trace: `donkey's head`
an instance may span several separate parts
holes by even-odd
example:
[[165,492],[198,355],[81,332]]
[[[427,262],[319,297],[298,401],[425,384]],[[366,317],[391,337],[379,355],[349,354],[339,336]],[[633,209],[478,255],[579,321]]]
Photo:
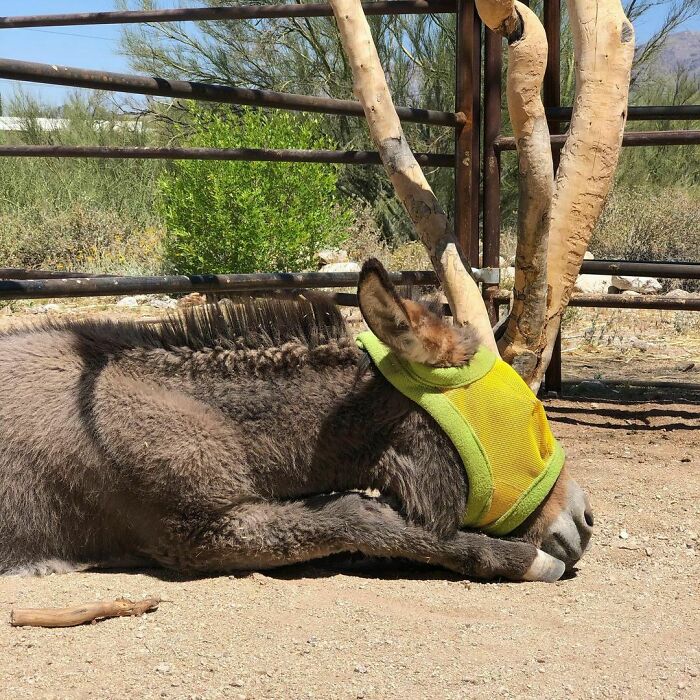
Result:
[[[536,392],[551,358],[563,314],[567,306],[589,241],[614,178],[626,118],[629,82],[634,54],[634,31],[619,0],[573,0],[569,3],[576,69],[576,99],[555,182],[552,153],[546,114],[540,95],[548,61],[547,37],[539,18],[525,4],[511,0],[476,0],[477,12],[487,27],[508,40],[508,107],[519,158],[520,197],[513,302],[502,337],[496,342],[481,294],[462,257],[452,226],[430,187],[405,138],[361,4],[345,0],[330,0],[353,75],[354,89],[366,115],[368,128],[397,194],[429,254],[458,326],[471,325],[481,344],[509,362]],[[371,280],[366,274],[361,308],[371,328],[400,356],[438,367],[455,367],[478,358],[464,332],[442,323],[426,311],[398,299],[377,271]],[[590,537],[592,518],[585,496],[563,469],[538,508],[516,533],[539,544],[571,565],[582,555]],[[467,221],[467,208],[460,215]]]
[[[401,298],[380,263],[371,259],[363,266],[358,291],[360,310],[372,333],[360,336],[360,340],[382,373],[394,386],[429,412],[451,439],[466,469],[470,489],[463,524],[499,536],[507,535],[528,541],[571,567],[580,559],[587,547],[592,533],[593,518],[587,497],[563,465],[563,453],[551,434],[541,405],[520,377],[493,352],[483,347],[479,334],[470,325],[458,326],[443,318],[440,305],[431,305]],[[382,349],[376,339],[390,350]]]

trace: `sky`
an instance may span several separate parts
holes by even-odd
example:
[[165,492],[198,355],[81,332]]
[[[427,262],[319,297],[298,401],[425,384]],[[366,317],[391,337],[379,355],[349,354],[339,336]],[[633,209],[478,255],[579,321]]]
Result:
[[[119,54],[120,25],[98,25],[83,27],[59,27],[0,30],[0,57],[29,61],[99,69],[120,72],[129,72],[128,60]],[[114,0],[0,0],[0,12],[3,16],[83,12],[94,12],[115,10]],[[70,89],[55,86],[35,85],[24,83],[24,89],[33,94],[40,95],[43,101],[59,104]],[[0,79],[0,94],[5,98],[13,93],[16,82]]]
[[[128,60],[119,54],[120,27],[116,25],[100,25],[87,27],[62,27],[34,29],[10,29],[0,30],[0,57],[122,72],[129,72]],[[103,11],[114,9],[114,0],[0,0],[0,11],[4,16],[37,14]],[[663,6],[671,3],[662,3],[644,17],[636,26],[637,43],[644,42],[664,18],[665,10]],[[54,86],[41,86],[24,83],[26,91],[40,96],[44,101],[59,105],[69,89]],[[5,98],[12,94],[17,83],[0,79],[0,93]],[[700,29],[700,18],[696,17],[685,25],[681,29]],[[174,7],[177,3],[163,0],[161,7]]]

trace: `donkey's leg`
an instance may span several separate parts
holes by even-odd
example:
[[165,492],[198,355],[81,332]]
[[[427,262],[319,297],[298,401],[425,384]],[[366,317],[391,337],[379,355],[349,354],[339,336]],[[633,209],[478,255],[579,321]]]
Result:
[[361,552],[371,556],[404,558],[439,565],[468,576],[487,579],[503,577],[515,580],[557,580],[564,571],[564,564],[527,543],[494,539],[478,533],[460,531],[444,540],[421,527],[409,524],[396,510],[381,502],[352,493],[316,497],[290,502],[258,502],[242,505],[225,515],[204,525],[197,523],[180,523],[168,546],[147,552],[162,563],[178,569],[201,571],[220,571],[262,569],[306,561],[340,552]]

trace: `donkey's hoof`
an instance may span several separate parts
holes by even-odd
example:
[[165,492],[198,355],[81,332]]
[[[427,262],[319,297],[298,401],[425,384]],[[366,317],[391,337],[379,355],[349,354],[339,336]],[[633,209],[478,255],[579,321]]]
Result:
[[522,577],[522,581],[531,581],[552,582],[556,581],[564,574],[565,568],[565,563],[541,550],[538,550],[534,560],[529,568]]

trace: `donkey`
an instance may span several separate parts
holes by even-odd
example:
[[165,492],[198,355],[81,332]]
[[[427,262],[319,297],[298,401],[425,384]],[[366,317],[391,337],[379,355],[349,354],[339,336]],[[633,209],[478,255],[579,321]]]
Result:
[[[555,581],[584,554],[594,522],[585,495],[564,468],[545,501],[506,539],[460,528],[470,488],[464,467],[454,446],[432,417],[390,384],[348,334],[339,311],[329,298],[321,295],[287,299],[228,300],[179,312],[153,324],[107,320],[50,321],[3,333],[0,344],[0,574],[46,574],[96,566],[156,565],[191,574],[267,569],[345,552],[435,564],[471,578]],[[364,265],[357,290],[364,319],[377,337],[401,357],[440,368],[467,365],[479,348],[474,332],[448,322],[426,304],[400,298],[380,264],[372,260]]]

